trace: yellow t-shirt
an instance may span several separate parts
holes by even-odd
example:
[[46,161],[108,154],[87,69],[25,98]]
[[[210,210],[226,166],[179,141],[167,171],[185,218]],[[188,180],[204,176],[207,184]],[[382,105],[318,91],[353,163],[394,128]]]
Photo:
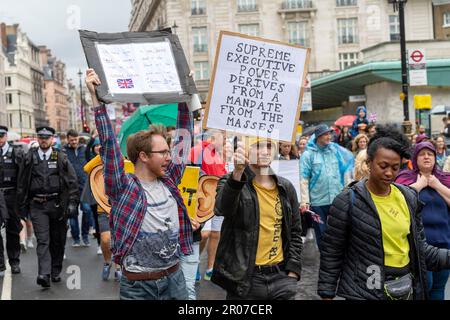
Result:
[[383,245],[385,256],[385,265],[390,267],[401,268],[406,266],[410,261],[409,255],[410,247],[409,242],[407,237],[410,232],[410,228],[411,220],[409,210],[404,196],[398,188],[391,184],[391,191],[389,195],[384,197],[375,195],[371,192],[371,196],[375,204],[381,221]]
[[279,196],[276,184],[273,189],[267,189],[254,182],[252,183],[257,193],[260,215],[259,234],[256,258],[256,265],[270,265],[277,264],[283,261],[283,252],[281,232],[282,228],[282,218],[283,218],[281,202]]

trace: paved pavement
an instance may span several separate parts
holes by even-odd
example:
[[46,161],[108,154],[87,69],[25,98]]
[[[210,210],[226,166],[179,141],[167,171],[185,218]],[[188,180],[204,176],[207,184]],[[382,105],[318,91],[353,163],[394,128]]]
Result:
[[[91,247],[71,248],[71,238],[68,238],[66,249],[67,258],[64,262],[64,270],[61,283],[53,284],[50,289],[42,289],[36,284],[37,268],[37,258],[35,249],[30,249],[21,256],[21,262],[22,274],[14,275],[10,278],[0,279],[0,296],[17,300],[113,300],[118,299],[119,284],[113,280],[113,271],[109,281],[101,281],[102,256],[96,254],[97,248],[95,240],[91,240]],[[303,254],[303,263],[302,278],[298,285],[297,300],[315,300],[320,299],[316,294],[319,260],[319,256],[314,241],[306,242]],[[197,286],[198,300],[224,300],[226,295],[222,289],[210,282],[202,279]],[[203,275],[206,266],[206,256],[202,254],[200,267]],[[7,289],[8,279],[11,280],[12,288],[10,292],[3,292]],[[450,300],[450,284],[447,284],[446,297]]]

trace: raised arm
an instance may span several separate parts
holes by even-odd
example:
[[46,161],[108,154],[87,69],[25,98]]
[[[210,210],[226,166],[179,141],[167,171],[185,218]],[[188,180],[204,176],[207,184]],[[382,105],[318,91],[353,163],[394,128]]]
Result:
[[184,173],[184,171],[190,151],[193,131],[193,120],[191,112],[190,112],[186,103],[178,103],[178,111],[176,135],[174,141],[174,146],[172,152],[172,160],[169,164],[166,175],[173,180],[176,185],[179,184]]
[[105,106],[98,101],[95,90],[96,86],[100,85],[101,83],[97,75],[93,69],[88,69],[86,73],[86,84],[91,96],[94,105],[95,121],[101,147],[100,155],[103,163],[103,171],[105,183],[105,192],[111,201],[117,201],[121,193],[122,188],[126,186],[128,181],[124,169],[124,160],[120,150],[116,135],[114,133],[112,125],[107,113]]

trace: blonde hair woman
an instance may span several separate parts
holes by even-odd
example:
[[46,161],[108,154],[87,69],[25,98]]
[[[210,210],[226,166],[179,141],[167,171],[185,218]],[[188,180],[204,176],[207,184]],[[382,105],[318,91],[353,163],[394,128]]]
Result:
[[369,140],[366,134],[358,134],[352,143],[352,151],[355,157],[361,150],[363,150],[367,149],[367,147]]
[[355,180],[359,181],[365,178],[369,178],[369,170],[367,162],[367,149],[365,149],[360,151],[357,155],[355,159],[354,178]]

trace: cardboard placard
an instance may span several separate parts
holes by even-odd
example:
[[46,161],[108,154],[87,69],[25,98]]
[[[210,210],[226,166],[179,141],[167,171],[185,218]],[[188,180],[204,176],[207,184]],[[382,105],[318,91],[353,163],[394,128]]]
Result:
[[186,166],[183,176],[180,183],[178,187],[182,196],[184,203],[187,209],[187,212],[190,218],[195,218],[197,211],[197,196],[199,181],[200,168],[196,167]]
[[97,89],[98,98],[106,103],[116,102],[125,103],[160,104],[182,102],[190,102],[192,94],[198,93],[193,79],[190,75],[190,70],[178,37],[167,31],[108,33],[99,33],[83,30],[79,30],[80,37],[89,67],[96,71],[102,83]]
[[240,135],[265,137],[294,143],[296,134],[296,127],[300,116],[304,87],[309,61],[310,49],[284,43],[221,30],[217,47],[215,60],[203,125],[204,128],[217,129]]

